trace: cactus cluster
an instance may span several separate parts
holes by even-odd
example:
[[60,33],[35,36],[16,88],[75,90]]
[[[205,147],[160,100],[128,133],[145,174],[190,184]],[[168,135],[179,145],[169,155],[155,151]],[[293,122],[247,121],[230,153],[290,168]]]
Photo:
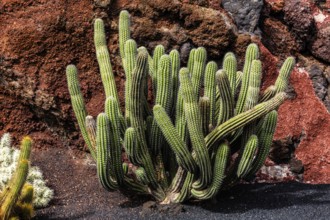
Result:
[[24,137],[21,143],[21,150],[19,154],[18,162],[17,167],[14,173],[10,179],[8,183],[3,189],[0,194],[0,219],[6,220],[9,219],[30,219],[33,217],[34,213],[32,201],[33,199],[33,186],[25,182],[28,176],[29,166],[29,157],[30,157],[32,141],[29,137]]
[[[0,191],[4,190],[9,183],[16,170],[19,160],[20,150],[16,149],[11,146],[11,137],[9,133],[5,133],[2,137],[0,141]],[[27,177],[25,181],[33,187],[33,206],[36,208],[44,207],[48,205],[54,194],[52,189],[46,186],[46,183],[43,177],[41,170],[36,166],[30,166],[28,172]]]
[[[207,52],[202,46],[191,50],[187,67],[181,67],[179,51],[173,50],[166,54],[164,46],[158,45],[151,56],[145,47],[137,47],[136,43],[130,36],[130,14],[126,11],[121,11],[119,21],[119,36],[120,54],[126,77],[125,94],[125,113],[120,112],[118,96],[107,47],[103,20],[96,19],[94,25],[94,40],[99,67],[106,97],[104,111],[97,116],[96,121],[87,113],[78,80],[77,70],[74,65],[69,65],[66,70],[68,86],[74,111],[83,137],[97,165],[97,172],[100,182],[105,189],[151,195],[157,200],[164,203],[182,202],[191,198],[200,200],[209,199],[243,179],[251,178],[260,168],[266,159],[271,144],[277,121],[277,109],[286,98],[285,91],[291,71],[295,62],[291,56],[284,62],[276,83],[264,91],[260,92],[262,65],[259,59],[259,50],[257,44],[250,44],[247,49],[243,71],[238,71],[236,58],[233,53],[227,53],[224,58],[222,68],[218,70],[217,63],[213,61],[207,62]],[[148,101],[148,85],[150,81],[154,98],[153,108]]]

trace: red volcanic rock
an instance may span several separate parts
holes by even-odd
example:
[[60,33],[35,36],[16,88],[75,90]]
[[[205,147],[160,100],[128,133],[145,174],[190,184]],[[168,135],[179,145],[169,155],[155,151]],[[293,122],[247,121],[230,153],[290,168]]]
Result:
[[319,183],[330,183],[330,149],[329,145],[330,141],[330,115],[321,101],[315,96],[312,84],[307,72],[302,69],[295,69],[291,77],[290,81],[295,91],[296,95],[295,99],[286,101],[279,109],[279,119],[275,139],[280,139],[289,136],[299,136],[303,131],[305,135],[302,139],[296,150],[296,157],[302,161],[305,167],[304,178],[304,182]]
[[[330,115],[324,105],[315,94],[312,83],[307,72],[301,68],[295,68],[292,74],[291,73],[290,84],[294,88],[295,98],[285,101],[279,109],[279,117],[274,140],[282,140],[292,136],[296,139],[300,139],[300,143],[296,147],[295,155],[297,159],[301,160],[304,166],[304,181],[312,183],[330,183],[330,177]],[[270,54],[270,52],[264,47],[260,45],[264,70],[266,70],[265,80],[263,86],[264,89],[275,82],[279,69],[274,66],[278,63],[278,59]]]

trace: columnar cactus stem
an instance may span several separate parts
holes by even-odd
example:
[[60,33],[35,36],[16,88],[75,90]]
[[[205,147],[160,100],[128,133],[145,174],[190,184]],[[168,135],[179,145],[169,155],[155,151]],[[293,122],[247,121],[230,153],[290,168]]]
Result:
[[226,73],[227,74],[231,90],[232,99],[234,100],[236,92],[236,81],[237,67],[237,63],[235,55],[232,53],[230,52],[226,54],[223,63],[223,69]]
[[131,128],[127,128],[126,133],[125,131],[124,145],[125,150],[129,160],[132,164],[137,165],[141,164],[142,162],[142,160],[139,155],[138,143],[136,141],[136,134],[134,128],[130,127]]
[[153,94],[156,95],[157,89],[157,79],[158,73],[159,61],[161,57],[161,56],[165,54],[165,49],[163,45],[157,45],[155,49],[154,48],[153,59],[153,73],[152,77],[153,87]]
[[[166,113],[170,115],[171,109],[172,89],[172,81],[170,57],[168,55],[164,55],[160,58],[159,65],[159,70],[157,74],[157,91],[156,95],[155,104],[158,104],[162,106],[166,109]],[[151,146],[153,150],[153,155],[158,155],[163,146],[165,146],[163,143],[163,136],[155,120],[152,125],[151,133],[149,143],[151,143]]]
[[124,65],[125,54],[125,45],[126,41],[130,39],[130,16],[128,12],[129,11],[124,10],[120,12],[119,19],[119,41],[120,55],[122,59],[123,63],[124,66],[125,64]]
[[258,59],[259,57],[259,50],[257,45],[255,44],[250,44],[247,49],[246,52],[245,61],[243,71],[243,75],[241,88],[238,99],[236,107],[236,114],[239,114],[243,112],[246,104],[246,100],[249,83],[250,74],[250,70],[252,63],[252,61]]
[[87,115],[87,111],[86,111],[83,97],[81,92],[80,89],[77,71],[76,67],[73,65],[68,65],[66,69],[66,74],[68,85],[69,90],[71,98],[71,101],[74,112],[77,119],[80,130],[87,146],[93,158],[96,159],[96,153],[90,140],[88,136],[88,135],[85,124],[85,119]]
[[147,74],[148,68],[147,70],[148,54],[142,51],[138,53],[137,59],[137,63],[136,67],[133,72],[132,79],[131,102],[130,111],[131,115],[130,117],[132,126],[135,130],[137,135],[137,142],[139,145],[141,156],[141,163],[146,172],[147,177],[148,181],[155,190],[153,195],[157,197],[158,200],[162,200],[166,197],[164,193],[157,182],[155,169],[154,169],[152,161],[150,155],[148,151],[147,143],[144,130],[143,110],[141,104],[141,97],[143,97],[143,92],[140,86]]
[[110,132],[110,123],[109,119],[105,113],[100,113],[97,118],[97,170],[97,174],[99,178],[101,184],[106,190],[110,191],[114,190],[118,188],[118,184],[116,182],[110,174],[113,170],[110,171],[109,157],[110,157]]
[[292,57],[290,57],[286,59],[282,66],[280,70],[279,75],[275,83],[275,85],[277,93],[282,92],[284,92],[287,88],[289,80],[290,75],[295,64],[295,59]]
[[217,125],[219,125],[223,123],[233,116],[234,112],[234,101],[231,95],[231,91],[230,84],[228,77],[225,71],[221,70],[219,70],[216,74],[216,78],[220,96],[220,106],[219,115],[217,123]]
[[209,123],[211,126],[215,126],[216,124],[215,114],[216,102],[216,76],[216,72],[218,68],[217,64],[215,62],[211,61],[206,66],[204,84],[204,96],[208,97],[210,102]]
[[183,68],[180,72],[180,82],[182,86],[182,94],[184,102],[184,108],[185,114],[187,118],[187,124],[193,148],[195,152],[196,156],[196,160],[200,170],[200,177],[199,182],[194,186],[197,188],[203,188],[207,186],[211,179],[211,167],[210,158],[207,151],[204,140],[203,135],[201,123],[200,113],[194,87],[193,88],[192,83],[189,78],[189,73],[187,68]]
[[177,104],[178,95],[179,85],[179,79],[180,61],[180,55],[178,51],[176,50],[172,50],[169,55],[171,60],[171,65],[172,83],[172,89],[173,87],[172,94],[172,101],[171,114],[171,118],[174,118],[175,114],[175,108]]
[[194,89],[194,92],[197,98],[200,94],[200,89],[203,82],[203,76],[205,68],[206,61],[207,57],[205,48],[201,47],[199,47],[196,51],[194,55],[194,62],[193,69],[191,73],[191,77],[192,85]]
[[251,167],[253,160],[254,157],[258,147],[258,137],[255,135],[251,135],[247,142],[245,147],[244,148],[242,155],[239,162],[238,167],[236,174],[238,178],[244,177],[247,173]]
[[201,97],[199,101],[199,105],[201,114],[202,125],[203,135],[206,136],[209,132],[211,126],[211,128],[213,127],[211,123],[210,125],[210,99],[207,97]]
[[118,104],[114,97],[111,96],[107,98],[105,105],[105,111],[107,116],[110,121],[109,126],[111,132],[110,135],[110,155],[109,153],[111,163],[110,165],[110,169],[114,172],[116,179],[117,183],[119,186],[123,185],[124,179],[124,175],[122,167],[122,159],[121,152],[122,150],[120,141],[119,110]]
[[259,140],[259,146],[257,154],[254,160],[250,170],[248,174],[247,173],[247,178],[251,177],[253,175],[261,168],[265,161],[270,150],[270,148],[272,144],[273,137],[274,135],[277,122],[277,111],[273,110],[265,116],[264,121],[263,119],[262,129],[260,130],[260,134],[258,134]]
[[190,75],[192,72],[194,67],[194,63],[196,51],[198,49],[193,48],[195,49],[193,49],[190,51],[188,60],[187,67],[189,71]]
[[110,61],[110,57],[106,42],[106,38],[105,34],[104,25],[103,21],[100,19],[96,19],[94,25],[94,41],[97,59],[99,66],[101,76],[103,85],[105,92],[106,97],[108,97],[113,96],[116,100],[118,103],[118,96],[115,82],[111,64]]
[[126,121],[130,122],[129,121],[129,117],[130,113],[129,114],[130,99],[130,95],[129,93],[131,89],[132,73],[133,69],[135,68],[136,64],[137,47],[135,41],[131,39],[130,39],[126,41],[124,50],[126,59],[124,60],[125,66],[126,83],[125,84],[125,115]]
[[29,159],[31,151],[32,141],[30,137],[26,136],[21,142],[21,149],[16,170],[14,174],[10,180],[8,186],[0,195],[0,219],[9,219],[13,213],[13,209],[21,193],[23,187],[26,181],[29,169]]

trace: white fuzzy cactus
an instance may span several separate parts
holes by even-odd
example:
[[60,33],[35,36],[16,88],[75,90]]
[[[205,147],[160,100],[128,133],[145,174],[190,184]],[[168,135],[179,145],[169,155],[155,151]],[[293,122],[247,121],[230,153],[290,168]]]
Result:
[[[0,141],[0,190],[1,192],[10,179],[12,175],[15,171],[20,151],[11,147],[11,138],[9,133],[5,133],[2,137]],[[29,173],[27,178],[27,182],[31,184],[34,189],[34,193],[33,204],[36,208],[40,207],[44,207],[48,205],[54,194],[53,190],[46,186],[41,170],[37,166],[33,166],[29,168]]]

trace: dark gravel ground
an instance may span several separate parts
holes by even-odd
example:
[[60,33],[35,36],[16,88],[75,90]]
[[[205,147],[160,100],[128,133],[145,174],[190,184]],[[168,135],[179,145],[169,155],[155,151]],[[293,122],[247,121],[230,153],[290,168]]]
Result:
[[90,163],[88,159],[79,158],[71,151],[66,151],[57,149],[49,150],[38,152],[34,158],[34,164],[39,165],[42,169],[51,187],[55,189],[56,196],[49,207],[43,209],[37,210],[35,219],[50,219],[54,220],[67,219],[117,219],[231,219],[252,219],[256,220],[260,219],[303,220],[326,220],[330,219],[330,185],[310,185],[298,183],[264,184],[249,184],[239,185],[227,192],[221,194],[217,200],[198,202],[192,202],[174,206],[158,206],[153,202],[146,203],[150,198],[137,197],[133,198],[128,198],[117,192],[107,192],[101,188],[96,177],[96,170],[94,165]]

